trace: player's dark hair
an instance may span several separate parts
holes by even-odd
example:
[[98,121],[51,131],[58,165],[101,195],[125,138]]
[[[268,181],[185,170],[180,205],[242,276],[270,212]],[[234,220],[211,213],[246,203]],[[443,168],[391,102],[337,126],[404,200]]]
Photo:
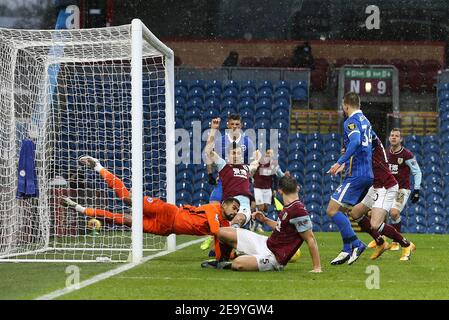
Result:
[[230,114],[229,115],[227,121],[233,121],[231,120],[241,121],[241,117],[240,114],[236,113],[232,113]]
[[396,127],[394,128],[390,131],[390,133],[394,131],[396,131],[400,133],[402,136],[401,129]]
[[283,176],[283,177],[279,179],[278,186],[278,188],[282,190],[285,194],[292,194],[297,192],[297,190],[298,184],[295,178],[291,176]]
[[345,94],[343,99],[343,103],[350,106],[351,108],[355,109],[359,109],[360,107],[360,99],[359,95],[353,92],[349,92]]
[[233,197],[230,197],[222,201],[222,204],[230,204],[234,202],[238,203],[239,207],[240,205],[240,201],[237,199]]

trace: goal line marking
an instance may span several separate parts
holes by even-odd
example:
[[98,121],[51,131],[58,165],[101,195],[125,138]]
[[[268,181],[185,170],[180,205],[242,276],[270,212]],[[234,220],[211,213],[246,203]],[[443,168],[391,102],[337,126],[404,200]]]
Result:
[[[174,251],[164,251],[143,258],[141,262],[137,263],[129,263],[103,273],[97,275],[89,279],[80,282],[78,286],[74,286],[56,290],[52,292],[38,297],[33,300],[51,300],[55,299],[64,295],[86,287],[104,280],[121,273],[131,269],[146,262],[159,257],[164,256],[173,252]],[[193,240],[182,244],[176,247],[176,251],[197,243],[204,241],[205,237],[199,239]]]

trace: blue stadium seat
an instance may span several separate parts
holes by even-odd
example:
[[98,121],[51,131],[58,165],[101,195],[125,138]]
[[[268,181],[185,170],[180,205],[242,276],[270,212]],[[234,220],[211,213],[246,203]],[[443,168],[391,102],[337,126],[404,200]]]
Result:
[[182,86],[175,86],[175,97],[180,97],[185,99],[187,96],[188,91],[186,87]]
[[297,81],[293,81],[291,84],[291,86],[293,89],[299,87],[306,89],[307,89],[308,85],[307,81],[301,80]]
[[251,88],[255,90],[256,92],[257,85],[255,81],[251,80],[247,80],[245,81],[241,81],[240,84],[240,90],[243,90],[247,88]]
[[445,82],[442,82],[438,84],[438,88],[439,92],[441,90],[449,90],[449,83]]
[[257,92],[257,99],[258,101],[262,99],[263,98],[267,98],[271,100],[272,98],[273,93],[272,89],[267,88],[263,88]]
[[177,180],[176,184],[176,188],[177,192],[182,190],[186,190],[191,193],[193,190],[193,186],[191,181],[184,180],[180,179],[182,180]]
[[260,118],[258,119],[257,119],[254,125],[254,128],[257,129],[270,129],[270,123],[269,119],[264,118]]
[[440,204],[438,204],[434,203],[427,208],[428,217],[433,217],[437,216],[444,217],[446,216],[446,211],[444,208],[442,203]]
[[304,191],[305,193],[312,192],[319,192],[322,190],[322,186],[321,182],[309,181],[308,182],[306,178],[306,180],[304,186]]
[[441,177],[439,174],[431,173],[429,174],[425,174],[423,178],[424,182],[427,186],[438,185],[438,186],[442,186],[443,180],[442,182]]
[[425,207],[418,202],[418,203],[410,205],[407,212],[413,215],[414,216],[420,215],[421,216],[425,215],[426,211]]
[[192,204],[192,194],[186,190],[180,190],[176,192],[176,202],[178,205],[187,204]]
[[249,110],[254,113],[255,113],[255,102],[251,99],[242,99],[238,104],[238,108],[239,112],[242,112],[242,110]]
[[283,118],[275,118],[277,119],[272,119],[271,124],[271,128],[274,129],[279,129],[284,131],[288,131],[289,126],[288,121],[288,117],[287,119]]
[[[313,192],[307,194],[303,197],[303,201],[306,206],[311,203],[316,203],[320,206],[322,205],[323,201],[322,196],[320,192]],[[319,213],[321,209],[322,208],[318,208],[317,212]]]
[[188,83],[186,82],[188,81],[182,80],[176,80],[175,83],[175,87],[184,87],[186,90],[187,91],[189,87]]
[[229,88],[234,88],[238,91],[240,90],[240,86],[238,82],[234,80],[227,80],[222,83],[222,86],[223,90],[227,90]]
[[215,88],[216,89],[221,91],[222,87],[222,85],[221,81],[217,80],[210,80],[205,82],[205,89],[208,90]]
[[254,120],[253,122],[252,118],[248,117],[242,117],[242,128],[243,130],[247,129],[251,129],[254,128]]
[[279,81],[275,84],[275,85],[274,89],[277,90],[281,88],[283,88],[289,90],[290,90],[291,86],[290,87],[290,82],[282,80],[281,80]]
[[277,136],[279,140],[286,141],[287,143],[289,135],[288,129],[278,128],[274,128],[277,129]]
[[176,178],[180,180],[183,179],[183,180],[192,181],[193,179],[194,173],[192,171],[186,170],[182,170],[184,171],[180,171],[176,172]]
[[240,109],[239,108],[239,113],[242,118],[248,118],[252,120],[254,120],[254,111],[252,109],[245,107]]
[[237,101],[235,98],[231,97],[226,97],[228,98],[224,98],[221,103],[221,112],[230,108],[236,111],[237,109]]
[[280,99],[275,100],[273,107],[273,111],[275,111],[279,109],[282,109],[288,112],[290,108],[290,103],[288,99],[282,98],[278,98]]
[[196,107],[202,109],[203,103],[203,99],[198,97],[194,97],[196,98],[189,99],[186,105],[185,109],[186,111],[188,110]]
[[[295,172],[304,171],[304,165],[302,161],[298,159],[296,160],[290,160],[289,158],[288,163],[288,165],[287,170],[291,172]],[[289,156],[290,158],[290,155]]]
[[337,226],[333,223],[332,222],[322,223],[322,231],[325,232],[338,232],[339,230]]
[[204,89],[197,87],[191,88],[188,92],[187,96],[189,100],[195,98],[201,98],[203,101],[205,93]]
[[236,100],[238,99],[239,93],[238,89],[234,87],[229,87],[223,91],[222,94],[223,99],[230,97],[235,99]]
[[192,89],[198,88],[204,91],[205,91],[205,81],[200,79],[198,79],[189,82],[189,92]]
[[289,153],[298,150],[305,149],[305,144],[303,142],[299,141],[290,141],[289,144],[289,148],[288,146]]
[[210,195],[208,191],[206,190],[197,190],[192,196],[192,201],[194,205],[202,205],[208,203],[209,203],[209,197]]
[[176,116],[175,119],[175,128],[184,128],[184,121],[183,117],[180,116]]
[[219,98],[214,97],[210,97],[206,99],[203,106],[203,110],[215,109],[220,110],[220,105],[221,103]]
[[201,121],[202,119],[202,112],[200,108],[196,107],[192,107],[192,108],[187,109],[184,117],[185,121],[191,122],[192,121]]
[[215,98],[220,99],[221,97],[222,92],[221,89],[214,87],[212,87],[208,89],[207,90],[205,93],[205,98],[207,99],[211,98]]
[[321,146],[319,142],[313,141],[311,141],[306,143],[306,153],[308,153],[314,151],[321,151]]
[[[448,133],[449,131],[449,120],[443,119],[445,120],[441,120],[440,128],[442,133]],[[442,139],[442,143],[444,143],[448,141],[448,138],[449,136],[446,135],[445,137],[441,137]]]
[[281,99],[285,99],[289,100],[290,98],[290,90],[285,88],[280,88],[276,90],[274,94],[274,101],[277,101]]
[[412,142],[407,142],[407,144],[405,146],[415,155],[420,154],[421,152],[421,145],[414,141],[410,141]]
[[299,142],[303,145],[305,146],[306,142],[306,135],[298,132],[297,133],[293,133],[289,134],[289,141],[290,143],[295,142]]
[[317,173],[321,173],[322,171],[322,167],[321,162],[317,161],[313,161],[307,162],[306,160],[305,171],[307,174],[310,173],[314,172]]
[[439,90],[438,97],[441,102],[442,101],[448,101],[449,99],[449,90],[441,90],[440,92]]
[[267,88],[273,90],[273,86],[272,82],[268,80],[264,80],[259,83],[258,84],[257,88],[259,92],[262,88]]
[[323,138],[321,134],[317,133],[310,133],[312,134],[307,134],[306,139],[307,137],[307,142],[313,141],[316,142],[322,143]]
[[291,94],[292,98],[293,99],[302,101],[306,101],[308,98],[306,89],[305,89],[301,87],[297,87],[293,89]]
[[207,172],[203,170],[199,171],[200,172],[195,173],[193,180],[194,183],[207,181],[208,177]]
[[271,98],[262,98],[258,99],[255,107],[256,113],[258,109],[264,108],[268,108],[270,111],[272,108],[272,103]]
[[271,118],[273,122],[275,119],[283,119],[287,121],[288,121],[289,117],[289,113],[288,110],[280,108],[281,109],[276,109],[272,112],[271,117]]
[[220,110],[216,108],[209,108],[205,110],[203,114],[203,120],[207,120],[210,121],[212,119],[220,116]]
[[321,206],[319,203],[313,202],[307,202],[305,198],[303,202],[305,204],[306,208],[306,209],[309,213],[315,215],[313,216],[318,216],[320,221],[321,221],[320,212]]
[[271,119],[271,109],[265,107],[261,107],[256,109],[255,118],[256,121],[262,119],[270,121]]
[[255,88],[251,87],[248,87],[240,91],[239,98],[241,102],[244,98],[251,98],[254,102],[256,99],[256,93],[257,93]]
[[324,134],[322,135],[322,139],[324,144],[330,143],[331,141],[334,142],[341,143],[341,135],[337,133],[331,133],[329,134]]
[[422,149],[423,154],[427,155],[426,156],[431,153],[435,153],[439,154],[440,150],[439,143],[432,141],[428,141],[423,144]]
[[437,224],[433,224],[432,226],[431,224],[427,230],[427,233],[434,234],[442,234],[446,233],[446,229],[445,225]]
[[175,108],[184,111],[185,106],[186,104],[186,100],[182,97],[176,97],[175,100]]
[[312,151],[312,152],[307,153],[305,158],[305,162],[307,163],[312,162],[317,162],[321,164],[322,157],[323,157],[321,152],[316,151]]
[[303,151],[299,150],[294,150],[296,151],[288,151],[288,163],[292,162],[297,161],[301,162],[302,168],[304,168],[305,158],[305,154]]
[[332,152],[336,152],[340,153],[342,145],[341,146],[341,142],[332,141],[328,141],[328,142],[324,144],[323,149],[325,153]]

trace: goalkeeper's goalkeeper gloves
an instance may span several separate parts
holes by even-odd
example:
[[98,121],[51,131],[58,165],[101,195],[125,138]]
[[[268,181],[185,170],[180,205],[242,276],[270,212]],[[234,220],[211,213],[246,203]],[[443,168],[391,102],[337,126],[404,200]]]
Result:
[[415,191],[414,189],[411,195],[411,202],[414,203],[418,202],[419,198],[419,190],[415,189]]
[[217,182],[212,173],[209,173],[208,176],[208,183],[211,185],[217,185]]

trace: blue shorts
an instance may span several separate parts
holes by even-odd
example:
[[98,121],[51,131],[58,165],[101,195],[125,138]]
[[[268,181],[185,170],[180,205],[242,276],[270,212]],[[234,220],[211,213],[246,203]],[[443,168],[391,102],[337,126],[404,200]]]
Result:
[[210,195],[209,202],[221,202],[222,200],[223,192],[222,188],[222,184],[221,180],[218,180],[217,184],[212,191]]
[[348,177],[344,179],[342,184],[338,187],[334,193],[332,194],[331,199],[335,201],[341,205],[348,205],[353,206],[360,202],[363,198],[366,193],[373,183],[373,178],[368,177],[364,176],[358,176],[356,177]]

